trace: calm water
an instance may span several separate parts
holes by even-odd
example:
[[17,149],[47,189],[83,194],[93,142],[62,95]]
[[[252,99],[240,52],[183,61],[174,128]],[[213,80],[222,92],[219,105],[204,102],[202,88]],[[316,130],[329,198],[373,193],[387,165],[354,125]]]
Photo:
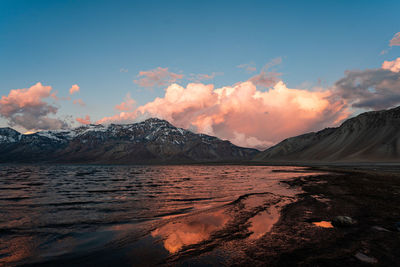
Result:
[[[270,192],[282,196],[289,196],[295,193],[278,182],[289,178],[311,174],[296,167],[242,166],[75,166],[58,165],[50,166],[18,165],[12,166],[0,165],[0,265],[12,265],[43,262],[63,256],[83,255],[101,250],[108,246],[129,247],[130,255],[146,255],[140,248],[153,246],[153,253],[164,255],[176,253],[183,246],[204,240],[204,233],[192,233],[191,241],[185,241],[182,236],[171,236],[171,225],[179,226],[181,230],[185,227],[182,222],[159,224],[172,218],[219,206],[232,201],[245,194]],[[221,211],[216,211],[201,219],[208,228],[204,230],[204,224],[199,231],[211,232],[222,227],[230,219]],[[251,238],[257,238],[257,217],[271,220],[272,216],[264,212],[255,216]],[[158,237],[165,242],[154,249],[154,245],[145,245]],[[133,243],[141,239],[140,246]],[[286,172],[282,170],[290,170],[296,172]]]

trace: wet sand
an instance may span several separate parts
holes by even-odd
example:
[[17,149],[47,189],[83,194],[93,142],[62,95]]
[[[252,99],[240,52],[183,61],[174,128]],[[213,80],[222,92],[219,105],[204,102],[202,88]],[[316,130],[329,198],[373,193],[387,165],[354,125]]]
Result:
[[[150,226],[137,225],[121,227],[121,239],[117,242],[110,244],[102,250],[80,256],[58,258],[47,262],[41,262],[40,266],[154,266],[158,265],[171,266],[372,266],[400,266],[400,232],[396,224],[400,219],[400,177],[396,168],[363,166],[327,167],[309,169],[313,173],[320,171],[330,171],[324,174],[295,178],[281,183],[294,191],[293,196],[265,193],[257,193],[245,195],[234,201],[221,206],[183,216],[174,216],[159,221]],[[357,223],[351,225],[339,225],[334,222],[336,216],[347,216]]]

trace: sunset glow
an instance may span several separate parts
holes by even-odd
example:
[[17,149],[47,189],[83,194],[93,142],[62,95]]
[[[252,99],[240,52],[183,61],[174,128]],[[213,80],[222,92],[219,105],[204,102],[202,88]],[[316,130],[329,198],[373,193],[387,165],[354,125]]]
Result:
[[[178,7],[170,14],[162,12],[161,6],[151,11],[144,7],[143,14],[147,14],[151,23],[142,25],[140,3],[133,3],[125,10],[118,13],[115,33],[105,31],[106,40],[118,40],[123,37],[118,48],[107,44],[94,26],[76,20],[71,27],[75,29],[90,30],[81,41],[84,52],[76,48],[79,43],[71,43],[71,50],[65,45],[77,39],[73,31],[67,31],[63,37],[56,28],[50,27],[41,34],[40,29],[21,21],[21,25],[28,28],[38,36],[44,36],[33,49],[43,54],[47,50],[60,52],[54,56],[56,64],[69,70],[68,75],[46,74],[56,69],[47,61],[37,64],[38,75],[31,75],[23,81],[6,82],[2,79],[0,107],[0,125],[12,127],[22,132],[63,129],[94,123],[136,123],[152,117],[164,119],[177,126],[191,131],[215,136],[241,146],[265,149],[288,137],[338,126],[346,119],[361,112],[394,107],[400,103],[396,95],[399,91],[400,59],[398,52],[400,44],[400,31],[393,29],[366,34],[365,28],[349,30],[320,18],[317,24],[311,22],[308,15],[295,19],[299,15],[294,13],[286,18],[289,24],[300,25],[305,32],[310,31],[307,38],[302,39],[294,28],[276,24],[281,18],[266,15],[260,10],[281,10],[282,6],[275,3],[250,5],[240,4],[241,8],[254,15],[241,23],[231,20],[230,12],[236,13],[230,8],[226,15],[219,11],[226,10],[218,3],[210,12],[209,20],[185,13],[183,5]],[[104,10],[114,10],[120,7],[98,4],[99,13],[84,14],[78,7],[77,16],[81,18],[89,16],[96,18]],[[358,49],[371,34],[375,52]],[[319,7],[303,3],[312,14],[327,18],[321,12],[311,11]],[[17,47],[7,44],[4,51],[10,55],[18,53]],[[357,12],[360,23],[364,28],[372,22]],[[133,32],[127,35],[124,21],[130,21]],[[189,25],[197,25],[198,21],[204,21],[204,26],[192,31]],[[343,23],[354,26],[352,17],[342,17]],[[60,20],[69,12],[56,8],[54,3]],[[30,68],[21,67],[12,73],[28,73]],[[97,61],[100,55],[106,56],[109,63]],[[295,40],[305,40],[297,50]],[[151,34],[147,36],[144,25],[149,27]],[[344,42],[348,36],[352,36],[352,42]],[[336,41],[347,48],[341,48],[335,45]],[[11,70],[9,64],[5,64],[5,71]],[[179,22],[178,17],[184,17],[186,22]],[[231,26],[222,22],[229,18]],[[175,26],[161,29],[169,23]],[[50,41],[47,36],[59,36]],[[297,9],[303,9],[302,5],[296,3]],[[347,8],[331,7],[340,9],[339,13]],[[185,38],[177,38],[184,32]],[[96,20],[102,26],[105,22]],[[165,21],[165,25],[156,22]],[[238,30],[233,35],[232,29]],[[388,7],[386,14],[392,10]]]
[[200,1],[164,0],[139,1],[135,0],[0,0],[0,266],[299,266],[400,266],[399,240],[400,222],[400,0],[305,1],[287,0],[204,0]]

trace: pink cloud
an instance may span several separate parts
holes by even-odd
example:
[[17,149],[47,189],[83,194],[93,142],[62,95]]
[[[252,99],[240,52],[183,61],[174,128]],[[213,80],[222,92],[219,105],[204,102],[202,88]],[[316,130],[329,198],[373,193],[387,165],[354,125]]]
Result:
[[215,76],[222,75],[224,74],[220,72],[213,72],[210,74],[192,74],[190,75],[191,77],[187,79],[194,82],[207,81],[205,80],[210,80],[215,78]]
[[11,90],[7,96],[2,96],[0,100],[0,115],[8,120],[11,125],[18,125],[28,130],[37,129],[35,130],[44,129],[59,129],[67,126],[67,124],[59,119],[47,117],[48,115],[57,113],[58,109],[56,106],[47,103],[43,100],[50,97],[57,100],[55,93],[52,92],[52,86],[44,86],[39,82],[29,88]]
[[119,104],[115,106],[115,109],[122,111],[128,111],[133,109],[136,102],[134,99],[133,100],[128,92],[127,94],[124,101]]
[[168,71],[168,68],[164,68],[158,67],[156,69],[145,71],[140,71],[138,77],[141,77],[133,82],[135,83],[142,87],[152,88],[158,86],[166,86],[177,81],[178,80],[183,78],[183,74],[178,74],[171,72]]
[[91,116],[87,115],[83,118],[76,118],[76,121],[82,124],[87,125],[91,123],[90,118],[90,117]]
[[285,84],[281,81],[274,85],[268,92],[259,91],[251,81],[230,86],[214,89],[213,85],[206,85],[199,83],[188,84],[185,88],[176,84],[172,84],[167,88],[164,96],[137,108],[131,112],[122,112],[114,116],[101,119],[97,123],[124,122],[132,122],[151,117],[157,117],[165,119],[177,126],[216,136],[223,139],[228,139],[238,145],[265,148],[287,137],[337,124],[349,115],[344,104],[340,101],[331,100],[332,92],[328,90],[324,91],[312,91],[287,88]]
[[393,72],[400,72],[400,57],[392,61],[384,61],[381,68],[389,70]]
[[72,85],[72,86],[69,90],[69,92],[71,95],[75,93],[80,91],[80,87],[76,84]]
[[389,46],[400,46],[400,32],[396,33],[390,41]]
[[9,115],[19,108],[41,106],[45,104],[42,99],[49,97],[54,95],[51,93],[52,87],[50,86],[43,86],[39,81],[38,83],[29,88],[21,89],[14,89],[10,91],[8,96],[3,96],[0,100],[0,105],[1,103],[0,110],[1,114]]
[[250,81],[257,86],[264,87],[266,88],[274,85],[281,80],[280,79],[279,76],[282,74],[275,72],[269,72],[265,70],[262,70],[260,73],[250,78],[249,81]]
[[73,99],[73,104],[77,104],[81,106],[86,106],[86,103],[81,99],[75,99],[74,101]]
[[267,88],[273,86],[280,81],[280,79],[281,73],[270,71],[269,69],[277,65],[281,64],[282,61],[281,58],[275,58],[264,66],[260,73],[254,76],[249,79],[254,85]]
[[250,73],[251,72],[253,72],[257,70],[255,66],[255,63],[254,62],[250,62],[250,63],[241,64],[237,66],[237,68],[241,68],[246,70],[246,71]]
[[70,96],[64,97],[59,97],[57,96],[58,92],[59,91],[54,91],[56,92],[51,93],[50,97],[57,101],[67,101],[71,100],[71,97]]

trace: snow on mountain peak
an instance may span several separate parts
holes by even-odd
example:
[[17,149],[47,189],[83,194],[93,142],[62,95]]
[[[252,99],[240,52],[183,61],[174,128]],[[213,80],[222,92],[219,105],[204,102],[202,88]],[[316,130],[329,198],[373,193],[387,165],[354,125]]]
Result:
[[126,124],[108,124],[110,125],[94,124],[84,125],[71,129],[49,130],[41,131],[28,135],[23,135],[10,128],[0,128],[0,142],[15,142],[18,140],[18,136],[24,136],[24,140],[31,140],[27,136],[33,140],[39,138],[45,138],[58,143],[67,143],[77,138],[84,140],[94,138],[104,140],[108,138],[118,138],[127,139],[136,142],[140,142],[140,140],[146,140],[147,142],[154,141],[162,143],[169,143],[182,145],[189,140],[198,137],[203,141],[207,143],[212,140],[217,140],[218,138],[202,134],[197,135],[187,130],[173,126],[168,121],[156,118],[150,118],[138,123]]

